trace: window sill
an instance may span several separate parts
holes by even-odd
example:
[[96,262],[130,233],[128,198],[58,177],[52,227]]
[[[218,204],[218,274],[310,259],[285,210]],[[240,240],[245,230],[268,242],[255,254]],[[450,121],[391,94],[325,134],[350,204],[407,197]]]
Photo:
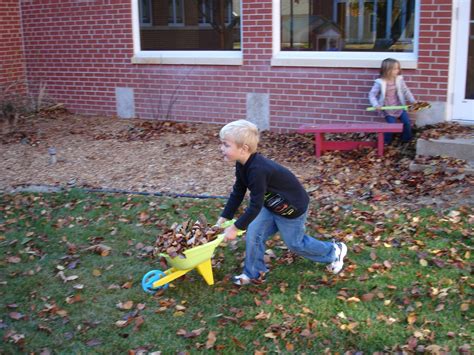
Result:
[[376,52],[369,53],[367,52],[313,52],[281,51],[273,55],[271,62],[271,66],[288,66],[311,67],[336,67],[359,68],[380,68],[381,61],[390,57],[399,60],[403,69],[417,69],[417,56],[412,53]]
[[243,65],[242,51],[140,51],[133,56],[131,60],[133,64],[180,64],[203,65]]

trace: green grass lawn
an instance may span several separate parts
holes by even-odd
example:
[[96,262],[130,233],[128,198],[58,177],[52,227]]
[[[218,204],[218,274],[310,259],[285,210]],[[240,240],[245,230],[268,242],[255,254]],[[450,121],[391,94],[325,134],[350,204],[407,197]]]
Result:
[[[325,208],[313,203],[308,221],[308,234],[345,240],[350,250],[344,272],[336,276],[325,273],[325,267],[287,253],[277,236],[268,243],[271,271],[263,285],[238,288],[229,281],[230,276],[241,271],[244,242],[238,241],[236,249],[219,246],[213,259],[215,284],[209,287],[196,271],[191,271],[154,295],[146,293],[141,289],[141,278],[152,269],[167,269],[151,252],[156,237],[165,228],[203,213],[211,223],[215,221],[225,201],[137,196],[92,194],[74,190],[67,193],[0,195],[0,291],[1,305],[0,334],[3,340],[0,353],[38,353],[48,350],[52,353],[151,353],[160,351],[164,354],[182,353],[311,353],[361,351],[369,353],[395,350],[435,352],[442,350],[456,352],[472,343],[472,280],[470,276],[472,227],[474,223],[473,207],[462,207],[441,212],[428,209],[412,210],[368,204],[357,204]],[[102,255],[89,248],[99,243],[111,249]]]

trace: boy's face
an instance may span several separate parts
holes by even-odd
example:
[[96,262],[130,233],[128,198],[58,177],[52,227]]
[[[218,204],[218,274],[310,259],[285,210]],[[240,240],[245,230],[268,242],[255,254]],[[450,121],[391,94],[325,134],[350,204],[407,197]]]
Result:
[[235,142],[227,138],[223,138],[225,139],[221,139],[221,142],[220,149],[224,157],[225,162],[226,161],[233,162],[238,161],[242,163],[243,160],[245,160],[247,154],[246,153],[247,150],[243,147],[242,146],[238,146]]

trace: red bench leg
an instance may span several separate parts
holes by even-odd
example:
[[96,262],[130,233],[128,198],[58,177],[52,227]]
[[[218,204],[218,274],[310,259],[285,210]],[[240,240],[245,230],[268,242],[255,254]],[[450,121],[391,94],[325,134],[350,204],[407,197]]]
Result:
[[378,133],[378,156],[383,156],[384,152],[384,134],[382,133]]
[[323,141],[324,140],[323,135],[322,133],[315,133],[315,154],[318,159],[321,156]]

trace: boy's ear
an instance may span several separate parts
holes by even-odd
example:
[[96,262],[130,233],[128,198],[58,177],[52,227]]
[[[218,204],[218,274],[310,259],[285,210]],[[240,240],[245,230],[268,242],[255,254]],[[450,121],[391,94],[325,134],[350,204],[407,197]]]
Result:
[[246,144],[244,144],[241,146],[242,150],[243,148],[245,152],[249,152],[250,151],[250,147]]

